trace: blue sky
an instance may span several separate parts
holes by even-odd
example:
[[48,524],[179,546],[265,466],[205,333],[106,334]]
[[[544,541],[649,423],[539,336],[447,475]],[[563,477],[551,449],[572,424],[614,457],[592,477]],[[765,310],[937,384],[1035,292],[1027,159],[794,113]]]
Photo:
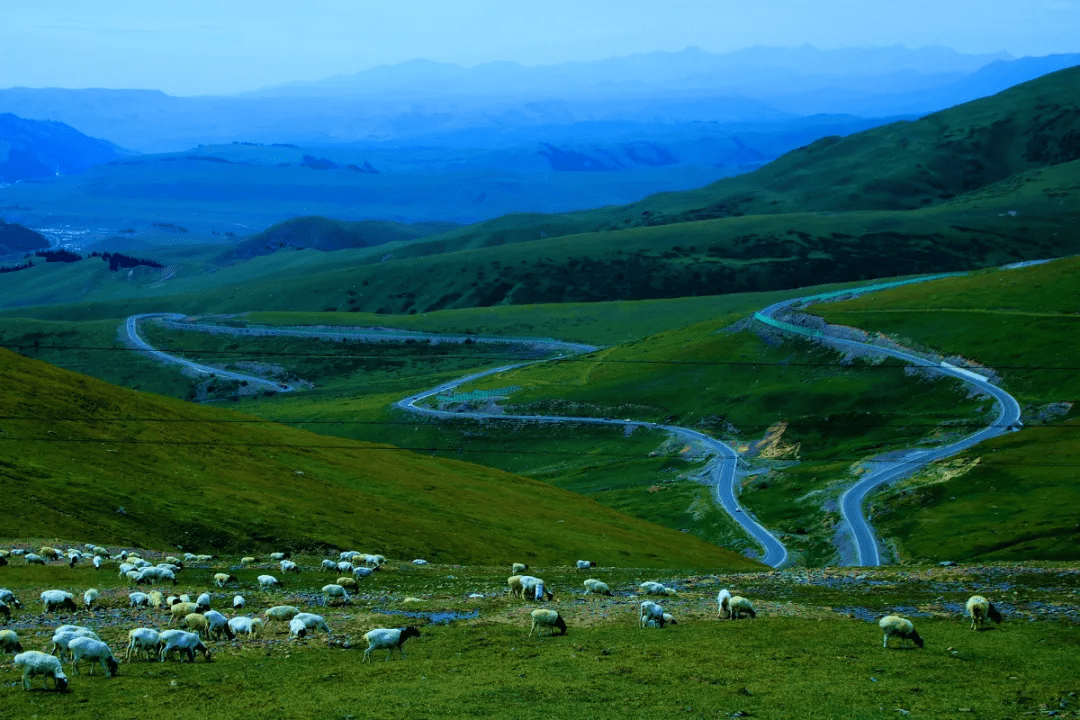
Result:
[[4,61],[0,66],[0,86],[152,88],[175,94],[229,93],[295,80],[311,80],[416,58],[472,65],[491,60],[513,60],[528,65],[594,59],[659,50],[676,51],[692,45],[716,53],[757,45],[793,47],[809,43],[821,48],[944,45],[970,54],[1006,51],[1018,56],[1080,51],[1080,0],[288,0],[9,0],[4,3]]

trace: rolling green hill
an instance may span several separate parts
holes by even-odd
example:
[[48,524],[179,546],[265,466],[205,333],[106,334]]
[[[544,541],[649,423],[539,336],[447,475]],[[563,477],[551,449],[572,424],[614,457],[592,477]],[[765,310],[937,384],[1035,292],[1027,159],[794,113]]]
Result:
[[646,523],[550,485],[461,462],[417,455],[391,447],[326,438],[239,415],[122,389],[0,350],[0,377],[6,389],[0,400],[0,490],[6,499],[0,514],[0,524],[11,537],[95,537],[99,542],[215,549],[346,546],[380,547],[387,556],[499,564],[520,557],[547,563],[565,562],[584,555],[623,565],[750,568],[753,562],[689,536]]

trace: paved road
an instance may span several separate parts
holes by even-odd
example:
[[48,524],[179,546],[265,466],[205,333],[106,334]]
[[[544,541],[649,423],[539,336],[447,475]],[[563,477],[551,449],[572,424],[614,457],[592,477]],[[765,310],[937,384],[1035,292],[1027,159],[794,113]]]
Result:
[[[813,296],[779,302],[755,314],[756,319],[780,330],[819,339],[827,339],[829,343],[887,355],[958,379],[993,397],[999,408],[998,416],[992,424],[958,441],[934,448],[904,451],[900,454],[890,453],[888,460],[870,461],[872,471],[841,495],[841,514],[853,537],[860,566],[876,566],[881,564],[879,543],[862,510],[866,497],[879,487],[910,475],[930,463],[959,453],[985,440],[1019,428],[1020,407],[1015,398],[983,377],[966,370],[899,350],[830,336],[820,331],[801,327],[776,320],[775,314],[796,304],[836,298],[837,294],[833,293],[828,296]],[[881,289],[887,285],[877,285],[846,293],[851,296]],[[900,283],[888,283],[889,287],[915,281],[904,281]]]

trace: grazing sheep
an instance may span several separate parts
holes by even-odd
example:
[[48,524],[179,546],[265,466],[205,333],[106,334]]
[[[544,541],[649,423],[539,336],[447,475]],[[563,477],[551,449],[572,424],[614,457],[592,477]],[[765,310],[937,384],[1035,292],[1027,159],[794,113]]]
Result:
[[237,635],[246,635],[250,638],[257,638],[258,630],[263,627],[263,621],[257,618],[245,617],[234,617],[228,621],[229,628]]
[[48,546],[44,546],[38,551],[41,556],[50,560],[59,560],[63,555],[59,550]]
[[170,607],[170,620],[168,625],[171,627],[174,621],[183,621],[188,614],[196,613],[198,607],[196,603],[186,602],[177,602]]
[[415,565],[422,566],[427,565],[429,564],[427,560],[418,558],[411,561]]
[[16,633],[10,630],[4,630],[0,632],[0,652],[5,653],[12,652],[19,653],[23,652],[23,648]]
[[48,677],[54,678],[54,686],[57,691],[64,691],[68,685],[67,677],[63,672],[59,658],[37,651],[28,651],[15,655],[13,662],[15,666],[24,668],[22,683],[25,691],[31,690],[30,677],[36,675],[44,675],[44,688],[48,687]]
[[200,562],[208,562],[212,560],[216,557],[215,555],[203,554],[198,554],[195,559]]
[[51,639],[51,646],[50,653],[63,658],[68,651],[69,643],[73,640],[80,637],[88,637],[96,640],[100,640],[99,636],[90,629],[73,626],[63,626],[56,631]]
[[232,602],[232,606],[234,610],[238,610],[244,608],[246,604],[244,597],[240,595],[235,595]]
[[304,622],[295,617],[289,621],[289,627],[290,637],[299,639],[306,635],[306,630]]
[[333,634],[322,616],[315,614],[302,612],[298,614],[290,620],[290,630],[292,631],[294,627],[293,623],[301,623],[302,631],[298,633],[292,633],[298,637],[303,637],[307,631],[322,630],[329,634]]
[[275,577],[270,575],[260,575],[256,578],[262,590],[267,590],[275,586],[282,586],[282,582]]
[[263,612],[267,623],[274,621],[279,621],[288,622],[298,614],[300,610],[293,606],[282,605],[272,607]]
[[40,598],[43,605],[42,614],[60,609],[65,609],[74,612],[78,610],[72,594],[59,590],[46,590],[41,593]]
[[223,573],[216,573],[213,577],[214,584],[219,588],[223,588],[230,583],[234,583],[238,582],[237,578],[231,574]]
[[368,662],[372,651],[376,649],[388,649],[386,660],[389,660],[394,648],[398,649],[403,660],[405,657],[403,647],[404,642],[411,637],[420,637],[417,627],[411,626],[391,629],[383,628],[376,628],[364,634],[362,638],[370,644],[365,651],[362,662]]
[[[183,567],[183,562],[178,558],[174,556],[166,556],[163,562],[169,564],[176,566],[180,569],[184,568]],[[159,566],[161,565],[159,562]]]
[[355,555],[360,555],[360,553],[356,551],[352,550],[347,550],[339,553],[339,560],[350,560]]
[[93,604],[97,601],[100,596],[100,594],[98,590],[94,588],[90,588],[84,592],[83,596],[85,605],[88,610],[92,608]]
[[741,596],[734,596],[729,599],[730,618],[735,621],[745,614],[752,618],[756,618],[756,612],[749,600]]
[[294,562],[290,560],[281,560],[280,563],[281,572],[286,573],[291,572],[296,574],[300,574],[301,570],[299,566]]
[[277,552],[271,553],[269,557],[273,561],[279,561],[290,558],[292,553],[285,551],[287,552]]
[[136,570],[135,565],[128,563],[122,563],[119,565],[118,578],[124,578],[128,577],[128,573]]
[[354,565],[350,562],[346,561],[341,561],[337,563],[337,569],[339,573],[350,573],[354,570]]
[[141,578],[141,572],[137,570],[131,570],[125,573],[125,577],[133,584],[138,584]]
[[107,677],[116,675],[118,670],[118,664],[110,648],[104,642],[87,637],[79,637],[70,641],[69,648],[71,655],[71,665],[73,674],[81,674],[78,665],[81,660],[86,659],[91,661],[89,675],[93,674],[95,660],[100,662]]
[[137,653],[141,651],[145,652],[147,661],[151,660],[151,654],[156,655],[159,641],[159,635],[158,631],[148,628],[137,628],[129,631],[128,636],[129,639],[127,651],[125,657],[125,661],[130,661],[133,652]]
[[521,581],[523,576],[519,575],[515,575],[507,578],[507,586],[508,584],[510,595],[518,597],[522,597],[523,591],[523,586]]
[[554,635],[556,629],[559,629],[564,636],[567,632],[567,626],[565,622],[558,612],[552,609],[540,608],[531,612],[532,624],[529,635],[530,637],[535,630],[539,638],[540,632],[539,628],[549,628],[549,635]]
[[577,560],[576,565],[577,569],[582,570],[592,569],[590,568],[596,567],[596,563],[592,561],[586,560]]
[[324,559],[321,563],[321,568],[325,571],[334,572],[338,572],[338,564],[333,561],[328,559]]
[[358,586],[356,580],[351,577],[344,576],[336,579],[334,584],[340,585],[347,590],[355,590]]
[[95,555],[92,559],[92,564],[95,570],[100,570],[101,566],[103,562],[103,558],[99,555]]
[[150,603],[150,598],[148,594],[140,592],[129,593],[129,607],[149,607]]
[[184,616],[181,622],[181,626],[186,628],[191,631],[196,632],[200,637],[209,638],[209,622],[205,615],[198,612],[193,612]]
[[546,589],[545,583],[542,579],[531,576],[521,576],[520,581],[522,589],[521,597],[525,598],[539,600],[549,600],[553,599],[553,593]]
[[12,591],[6,588],[0,588],[0,601],[4,602],[16,608],[21,608],[22,606],[15,596]]
[[46,565],[46,560],[45,558],[33,553],[29,553],[24,556],[25,561],[29,564],[33,564]]
[[151,606],[156,608],[160,608],[163,603],[163,594],[158,591],[153,591],[148,593],[149,601]]
[[525,573],[529,568],[528,564],[520,563],[512,563],[512,573],[515,575],[521,575]]
[[999,625],[1002,621],[1002,616],[998,610],[984,597],[979,595],[974,595],[968,599],[966,606],[966,610],[972,621],[970,629],[976,630],[978,625],[984,625],[988,619]]
[[889,638],[894,635],[898,636],[903,640],[911,640],[920,648],[924,646],[924,642],[910,621],[905,618],[895,615],[888,615],[879,620],[879,627],[884,631],[883,642],[883,647],[888,647],[887,643]]
[[219,639],[222,634],[229,640],[235,639],[235,635],[228,624],[228,619],[221,613],[215,610],[209,610],[203,614],[208,624],[208,635],[213,639]]
[[241,565],[246,565],[251,564],[256,562],[256,558],[252,556],[246,556],[242,557],[240,561]]
[[188,603],[192,602],[192,601],[189,595],[185,593],[184,593],[179,596],[179,601],[181,602]]
[[586,589],[585,594],[591,594],[613,596],[613,593],[607,584],[599,580],[593,579],[587,579],[582,583]]
[[180,598],[174,595],[170,595],[165,598],[165,605],[170,608],[177,603],[181,602]]
[[338,599],[342,600],[342,604],[349,604],[351,600],[349,595],[343,586],[339,584],[329,584],[322,587],[322,591],[324,599],[324,604],[330,605],[332,600]]
[[195,652],[201,652],[207,662],[211,661],[211,654],[209,649],[201,640],[197,634],[178,630],[166,630],[159,634],[158,652],[161,663],[165,661],[174,650],[182,651],[188,658],[189,662],[195,662]]
[[211,597],[209,593],[205,592],[198,596],[196,603],[198,612],[204,612],[210,608]]
[[154,584],[158,582],[172,582],[173,586],[177,584],[177,580],[175,574],[170,570],[166,568],[151,566],[140,568],[135,579],[136,584],[147,582]]
[[663,607],[652,601],[643,601],[640,605],[640,611],[639,628],[654,627],[663,628],[665,623]]
[[729,590],[723,589],[717,594],[718,616],[722,618],[726,618],[730,616],[731,611],[730,607],[730,603],[732,596]]
[[358,567],[354,567],[352,572],[354,576],[358,579],[366,578],[372,575],[378,568]]
[[676,596],[677,592],[675,589],[666,587],[661,583],[653,581],[647,581],[640,584],[638,589],[640,594],[649,595],[672,596]]
[[676,625],[677,621],[674,616],[669,613],[664,612],[663,616],[665,625]]

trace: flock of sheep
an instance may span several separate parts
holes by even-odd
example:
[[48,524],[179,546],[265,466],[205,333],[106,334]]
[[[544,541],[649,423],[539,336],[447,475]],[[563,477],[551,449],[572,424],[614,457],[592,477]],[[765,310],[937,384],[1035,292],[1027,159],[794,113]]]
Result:
[[[211,593],[203,592],[193,602],[187,594],[165,596],[161,591],[135,591],[129,593],[129,606],[168,609],[170,629],[136,628],[129,630],[125,663],[141,656],[163,662],[176,652],[194,663],[196,653],[211,661],[211,652],[203,640],[243,637],[254,638],[270,622],[288,623],[289,637],[298,639],[317,631],[332,633],[324,618],[291,605],[276,605],[265,610],[262,619],[243,614],[230,618],[211,607]],[[56,690],[66,689],[68,682],[61,661],[68,657],[73,674],[78,674],[81,661],[101,665],[106,677],[117,674],[119,663],[109,646],[89,627],[63,624],[55,629],[51,642],[41,651],[24,651],[15,631],[0,630],[0,653],[15,652],[14,665],[23,668],[23,686],[29,691],[32,676],[52,677]],[[0,551],[0,566],[8,564],[7,555],[22,555],[29,564],[64,559],[73,567],[89,556],[94,569],[100,569],[106,558],[120,562],[119,575],[135,584],[175,583],[186,562],[210,561],[213,557],[186,553],[183,558],[168,556],[155,565],[126,550],[111,557],[104,547],[86,545],[87,552],[72,548],[65,553],[45,546],[36,554],[20,550]],[[380,569],[386,560],[383,556],[347,551],[337,561],[325,559],[320,566],[323,571],[342,573],[335,581],[322,587],[323,604],[349,604],[358,581]],[[551,601],[555,596],[543,579],[524,574],[529,566],[514,562],[507,584],[510,595],[526,600]],[[404,659],[403,642],[421,634],[414,626],[395,628],[376,628],[362,635],[368,645],[362,659],[367,662],[375,649],[388,649],[387,660],[396,648]],[[758,615],[750,601],[725,589],[717,595],[717,617],[734,620]],[[884,633],[883,647],[893,635],[923,648],[924,642],[910,620],[896,615],[887,615],[878,622]],[[555,609],[539,608],[532,611],[529,636],[546,629],[550,635],[567,633],[567,623]],[[662,628],[678,621],[654,600],[641,601],[638,628]],[[966,610],[974,629],[989,620],[1000,624],[1002,616],[986,598],[976,595],[967,600]],[[41,592],[42,614],[80,609],[73,594],[59,589]],[[12,591],[0,587],[0,618],[6,623],[13,608],[23,607]],[[677,596],[677,591],[653,580],[639,584],[638,594],[652,596]],[[590,577],[583,582],[586,595],[614,596],[607,583]],[[288,553],[272,553],[270,558],[278,563],[283,573],[300,573],[300,566],[288,559]],[[238,582],[236,577],[226,572],[213,575],[214,586],[221,589]],[[259,588],[267,591],[282,584],[274,575],[258,575]],[[83,607],[91,610],[101,594],[92,587],[82,594]],[[237,593],[230,603],[235,612],[245,609],[246,599]],[[577,569],[588,570],[596,566],[592,561],[578,560]],[[255,563],[254,557],[244,557],[241,565]]]

